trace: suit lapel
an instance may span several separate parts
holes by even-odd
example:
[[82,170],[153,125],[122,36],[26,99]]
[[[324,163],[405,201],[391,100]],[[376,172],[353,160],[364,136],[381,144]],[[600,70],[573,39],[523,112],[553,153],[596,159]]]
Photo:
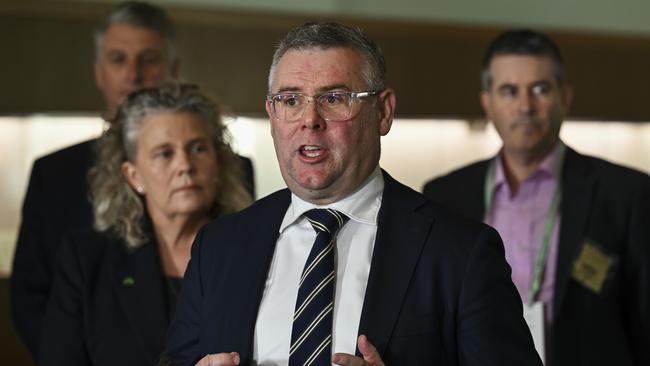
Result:
[[465,192],[460,192],[461,197],[463,197],[463,202],[465,202],[465,208],[458,212],[465,213],[475,220],[483,222],[486,214],[485,199],[485,188],[486,176],[488,172],[488,168],[492,161],[498,157],[493,157],[493,158],[480,162],[472,173],[473,176],[469,182],[463,182],[460,188],[466,190]]
[[572,266],[580,248],[581,243],[586,232],[587,221],[595,187],[595,182],[591,177],[586,163],[581,156],[572,149],[568,148],[566,154],[562,177],[562,188],[561,219],[554,289],[554,316],[556,317],[560,311],[567,289],[571,274]]
[[430,229],[433,223],[432,219],[418,214],[415,210],[426,202],[426,198],[418,195],[396,181],[384,171],[385,186],[378,221],[378,229],[359,328],[359,334],[365,334],[377,348],[380,354],[384,353],[391,335],[411,278]]
[[241,239],[237,244],[243,254],[237,256],[239,262],[235,266],[231,276],[239,280],[231,281],[226,293],[229,294],[228,310],[222,312],[230,318],[226,323],[231,326],[219,333],[221,338],[218,344],[224,344],[226,349],[246,350],[241,352],[241,364],[252,363],[253,351],[254,329],[270,266],[274,253],[279,234],[279,229],[290,201],[290,193],[286,189],[268,197],[269,203],[264,210],[256,211],[255,215],[247,219],[246,225],[242,226]]
[[122,242],[117,240],[110,245],[114,271],[114,290],[117,295],[122,311],[128,320],[144,353],[148,356],[150,362],[155,362],[164,345],[164,339],[168,323],[166,293],[163,287],[162,274],[155,242],[149,242],[142,247],[132,252],[127,251]]

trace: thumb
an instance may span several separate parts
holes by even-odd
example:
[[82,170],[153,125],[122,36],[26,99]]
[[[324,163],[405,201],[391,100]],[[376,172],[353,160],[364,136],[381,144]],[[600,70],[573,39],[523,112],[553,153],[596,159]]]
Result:
[[377,363],[382,361],[375,347],[370,342],[365,334],[358,337],[358,347],[360,352],[363,356],[365,361],[372,363]]

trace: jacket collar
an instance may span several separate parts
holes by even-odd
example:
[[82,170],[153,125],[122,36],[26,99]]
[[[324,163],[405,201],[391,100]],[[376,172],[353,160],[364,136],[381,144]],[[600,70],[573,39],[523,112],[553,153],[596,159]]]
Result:
[[591,173],[588,161],[581,155],[567,147],[562,176],[562,185],[563,193],[561,205],[561,218],[554,290],[554,302],[553,306],[555,317],[560,313],[564,298],[565,298],[573,264],[578,255],[586,231],[593,195],[596,185],[596,181]]

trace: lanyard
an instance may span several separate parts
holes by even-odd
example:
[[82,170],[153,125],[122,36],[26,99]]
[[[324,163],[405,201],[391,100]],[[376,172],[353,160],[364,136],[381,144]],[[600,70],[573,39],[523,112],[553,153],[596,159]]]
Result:
[[[530,286],[530,302],[531,304],[538,300],[542,280],[545,271],[553,228],[556,220],[559,209],[562,194],[561,183],[561,170],[567,145],[558,140],[558,142],[554,167],[554,175],[556,178],[556,186],[545,220],[543,235],[541,239],[541,245],[536,257],[533,276]],[[492,209],[496,169],[496,161],[499,157],[498,155],[489,164],[484,186],[485,210],[485,215],[487,218]]]

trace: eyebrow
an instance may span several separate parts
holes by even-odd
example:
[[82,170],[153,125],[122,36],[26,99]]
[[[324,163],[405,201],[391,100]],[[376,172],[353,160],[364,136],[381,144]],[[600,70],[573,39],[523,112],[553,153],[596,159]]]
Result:
[[[108,55],[117,54],[126,54],[130,53],[123,48],[121,47],[116,47],[114,48],[109,48],[104,51],[104,54]],[[164,52],[158,49],[154,48],[146,48],[136,52],[136,55],[150,54],[154,54],[159,55],[164,53]]]
[[159,144],[152,147],[147,150],[147,154],[153,154],[161,150],[168,149],[166,148],[170,148],[174,145],[168,142],[164,142],[164,143]]
[[533,85],[533,86],[542,84],[551,85],[551,86],[553,85],[553,81],[549,79],[541,79],[543,80],[539,80],[531,84]]
[[119,55],[127,53],[122,49],[120,48],[112,48],[104,50],[103,54],[108,55],[112,55],[116,54]]
[[138,54],[155,54],[159,55],[164,53],[165,52],[161,50],[156,48],[146,48],[139,51]]
[[[339,84],[333,84],[324,86],[317,89],[318,90],[317,94],[321,94],[321,93],[330,91],[338,89],[349,90],[351,90],[347,85],[342,83],[337,83]],[[287,87],[282,87],[278,90],[276,94],[287,92],[290,92],[301,93],[301,88],[296,86],[285,86]]]
[[519,87],[518,84],[506,82],[495,86],[497,90],[500,90],[508,88],[517,88]]
[[[527,85],[534,85],[542,83],[553,83],[554,78],[541,78],[532,81],[526,84]],[[498,87],[505,86],[519,86],[519,83],[515,82],[505,81],[500,84],[496,85],[496,84],[494,85]]]
[[[208,142],[211,140],[209,138],[205,137],[197,137],[188,141],[183,144],[183,147],[186,147],[196,143],[203,143]],[[149,149],[149,151],[153,151],[165,148],[173,147],[175,143],[169,142],[164,142],[162,143],[154,146]]]
[[184,146],[189,146],[198,143],[209,143],[210,141],[211,140],[207,137],[203,137],[201,136],[190,140],[186,143],[185,144]]

